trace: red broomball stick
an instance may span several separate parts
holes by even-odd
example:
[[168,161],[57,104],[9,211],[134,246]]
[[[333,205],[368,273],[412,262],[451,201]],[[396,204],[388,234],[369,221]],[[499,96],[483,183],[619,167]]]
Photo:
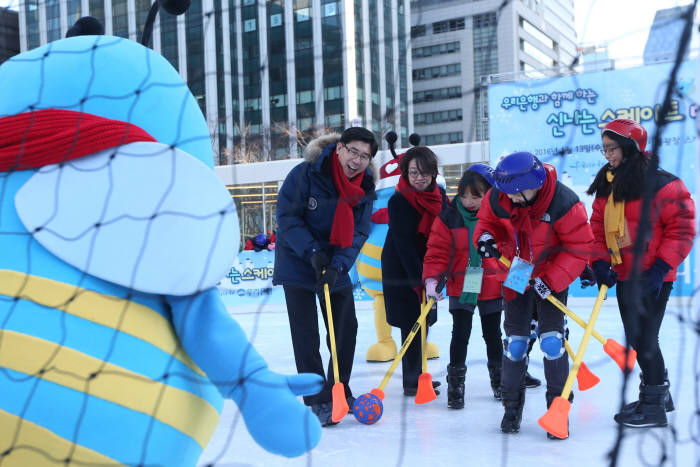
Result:
[[424,404],[436,399],[437,398],[432,383],[432,377],[427,368],[427,354],[426,349],[427,327],[427,318],[423,320],[421,327],[421,338],[422,360],[422,372],[419,377],[417,391],[414,400],[416,404]]
[[539,425],[549,433],[559,438],[564,439],[568,437],[568,417],[571,405],[568,399],[572,389],[574,380],[580,368],[580,364],[593,331],[594,324],[597,318],[608,288],[605,284],[601,287],[589,320],[585,328],[581,343],[574,359],[574,361],[564,386],[561,396],[555,398],[547,411],[538,421]]
[[337,354],[335,340],[333,320],[331,306],[329,287],[325,282],[324,289],[329,337],[330,343],[334,377],[334,384],[332,388],[332,421],[337,423],[348,413],[349,409],[345,395],[345,391],[343,383],[339,379],[339,374]]
[[[630,348],[626,348],[611,338],[605,338],[592,329],[592,336],[602,344],[604,350],[618,365],[622,371],[631,371],[634,367],[637,355],[635,350]],[[560,310],[583,328],[586,328],[587,323],[577,315],[569,308],[555,297],[551,294],[546,298]],[[505,266],[510,267],[511,263],[509,259],[501,255],[499,259]]]

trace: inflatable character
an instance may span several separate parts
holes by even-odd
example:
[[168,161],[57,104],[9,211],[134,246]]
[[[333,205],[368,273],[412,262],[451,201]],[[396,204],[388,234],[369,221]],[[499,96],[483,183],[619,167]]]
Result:
[[[388,202],[394,192],[401,174],[398,161],[403,154],[397,155],[393,147],[398,137],[395,132],[388,132],[385,138],[389,144],[390,150],[394,158],[381,166],[379,171],[380,179],[376,186],[377,198],[373,204],[372,222],[369,236],[360,252],[357,262],[357,269],[362,287],[373,299],[375,329],[378,341],[367,349],[366,360],[372,362],[381,362],[393,360],[397,353],[397,347],[392,337],[392,327],[386,322],[386,314],[382,283],[381,262],[382,249],[388,230]],[[439,349],[433,342],[427,342],[427,352],[428,358],[439,358]],[[420,137],[413,133],[409,139],[414,146],[419,145]]]
[[195,465],[216,427],[225,397],[234,400],[253,439],[268,451],[290,457],[303,454],[319,443],[321,428],[317,418],[297,400],[297,396],[319,392],[322,382],[318,375],[285,376],[271,372],[235,320],[229,316],[214,286],[234,262],[240,238],[236,209],[227,190],[214,174],[210,134],[197,102],[174,68],[161,56],[135,42],[116,37],[95,35],[66,38],[15,56],[0,66],[0,134],[0,348],[0,464],[7,466],[68,465]]

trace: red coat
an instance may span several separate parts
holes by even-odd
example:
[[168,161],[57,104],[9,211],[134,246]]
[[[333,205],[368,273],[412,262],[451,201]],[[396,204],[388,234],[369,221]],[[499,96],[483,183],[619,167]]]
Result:
[[[531,278],[540,277],[556,292],[564,290],[580,275],[588,261],[593,241],[593,235],[584,206],[574,192],[556,180],[555,191],[551,201],[540,221],[533,222],[533,230],[527,238],[525,245],[521,240],[521,258],[530,261],[528,243],[532,250],[532,256],[535,266]],[[512,204],[505,194],[493,187],[486,195],[479,212],[479,218],[473,237],[475,244],[483,232],[490,232],[494,237],[499,250],[507,258],[512,260],[515,255],[515,231],[510,218],[513,209]],[[551,165],[545,164],[547,171],[547,177],[556,179],[556,172]],[[511,290],[505,287],[506,294]],[[526,236],[519,231],[520,237]]]
[[[650,218],[651,226],[651,236],[645,247],[645,252],[640,265],[642,271],[650,268],[656,258],[663,259],[671,268],[664,281],[675,281],[677,267],[688,255],[692,247],[695,234],[694,204],[686,187],[680,179],[664,171],[660,171],[654,197],[652,201]],[[613,267],[621,281],[628,280],[633,263],[633,252],[641,211],[642,199],[625,201],[625,217],[631,241],[630,245],[621,249],[622,263]],[[590,262],[600,259],[611,260],[605,240],[604,215],[607,197],[597,197],[594,202],[590,223],[594,233],[595,241]]]
[[[447,296],[458,297],[462,294],[464,275],[468,262],[470,237],[461,215],[453,205],[460,200],[456,196],[450,205],[446,207],[434,221],[428,241],[426,253],[423,264],[423,281],[430,277],[437,279],[446,271],[448,276],[447,289]],[[506,276],[506,269],[501,262],[491,258],[483,258],[482,265],[484,272],[481,291],[478,297],[479,300],[490,300],[502,297],[502,284]]]

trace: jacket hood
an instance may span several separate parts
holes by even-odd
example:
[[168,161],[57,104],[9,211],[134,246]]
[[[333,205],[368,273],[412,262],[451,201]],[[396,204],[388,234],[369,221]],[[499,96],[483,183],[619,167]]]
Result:
[[[328,134],[322,135],[310,141],[304,150],[304,160],[312,164],[316,162],[324,150],[327,146],[337,144],[340,140],[341,135],[335,132]],[[374,157],[370,162],[368,166],[372,175],[372,178],[375,183],[378,179],[378,172],[374,164]]]

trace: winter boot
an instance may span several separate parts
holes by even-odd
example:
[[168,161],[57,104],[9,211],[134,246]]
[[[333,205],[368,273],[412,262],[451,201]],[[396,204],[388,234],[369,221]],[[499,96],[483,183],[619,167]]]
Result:
[[[546,399],[547,409],[549,409],[551,405],[555,398],[561,394],[554,394],[547,391],[545,395]],[[547,431],[547,438],[551,440],[561,440],[566,439],[569,437],[564,438],[560,438],[551,434]],[[575,395],[571,392],[568,399],[571,404]],[[567,432],[569,427],[569,422],[567,418]]]
[[504,408],[504,415],[501,422],[501,431],[504,433],[515,433],[519,432],[522,415],[525,399],[525,389],[523,386],[520,390],[513,392],[502,392],[502,401]]
[[537,387],[541,385],[541,380],[538,379],[530,375],[529,372],[526,372],[525,377],[525,386],[528,388],[533,388]]
[[449,408],[456,409],[460,409],[464,408],[465,375],[467,370],[466,365],[453,366],[455,365],[447,365],[447,381],[448,385],[447,394],[448,401],[447,404]]
[[663,385],[642,385],[640,391],[640,398],[639,403],[633,412],[629,413],[622,412],[614,417],[616,422],[629,427],[664,427],[668,425],[665,405],[668,394],[669,387],[668,383]]
[[502,364],[500,359],[496,361],[489,361],[487,364],[490,380],[493,395],[496,400],[502,400],[501,381],[501,374]]
[[[666,412],[671,412],[675,410],[675,407],[671,396],[670,389],[670,385],[668,377],[668,373],[665,369],[664,385],[669,385],[669,389],[668,396],[665,401],[665,408]],[[617,418],[623,414],[629,414],[634,412],[639,404],[639,400],[625,405],[620,413],[616,414],[614,418],[617,422]],[[646,384],[644,377],[642,373],[640,373],[640,383],[639,388],[641,393],[642,386]]]

